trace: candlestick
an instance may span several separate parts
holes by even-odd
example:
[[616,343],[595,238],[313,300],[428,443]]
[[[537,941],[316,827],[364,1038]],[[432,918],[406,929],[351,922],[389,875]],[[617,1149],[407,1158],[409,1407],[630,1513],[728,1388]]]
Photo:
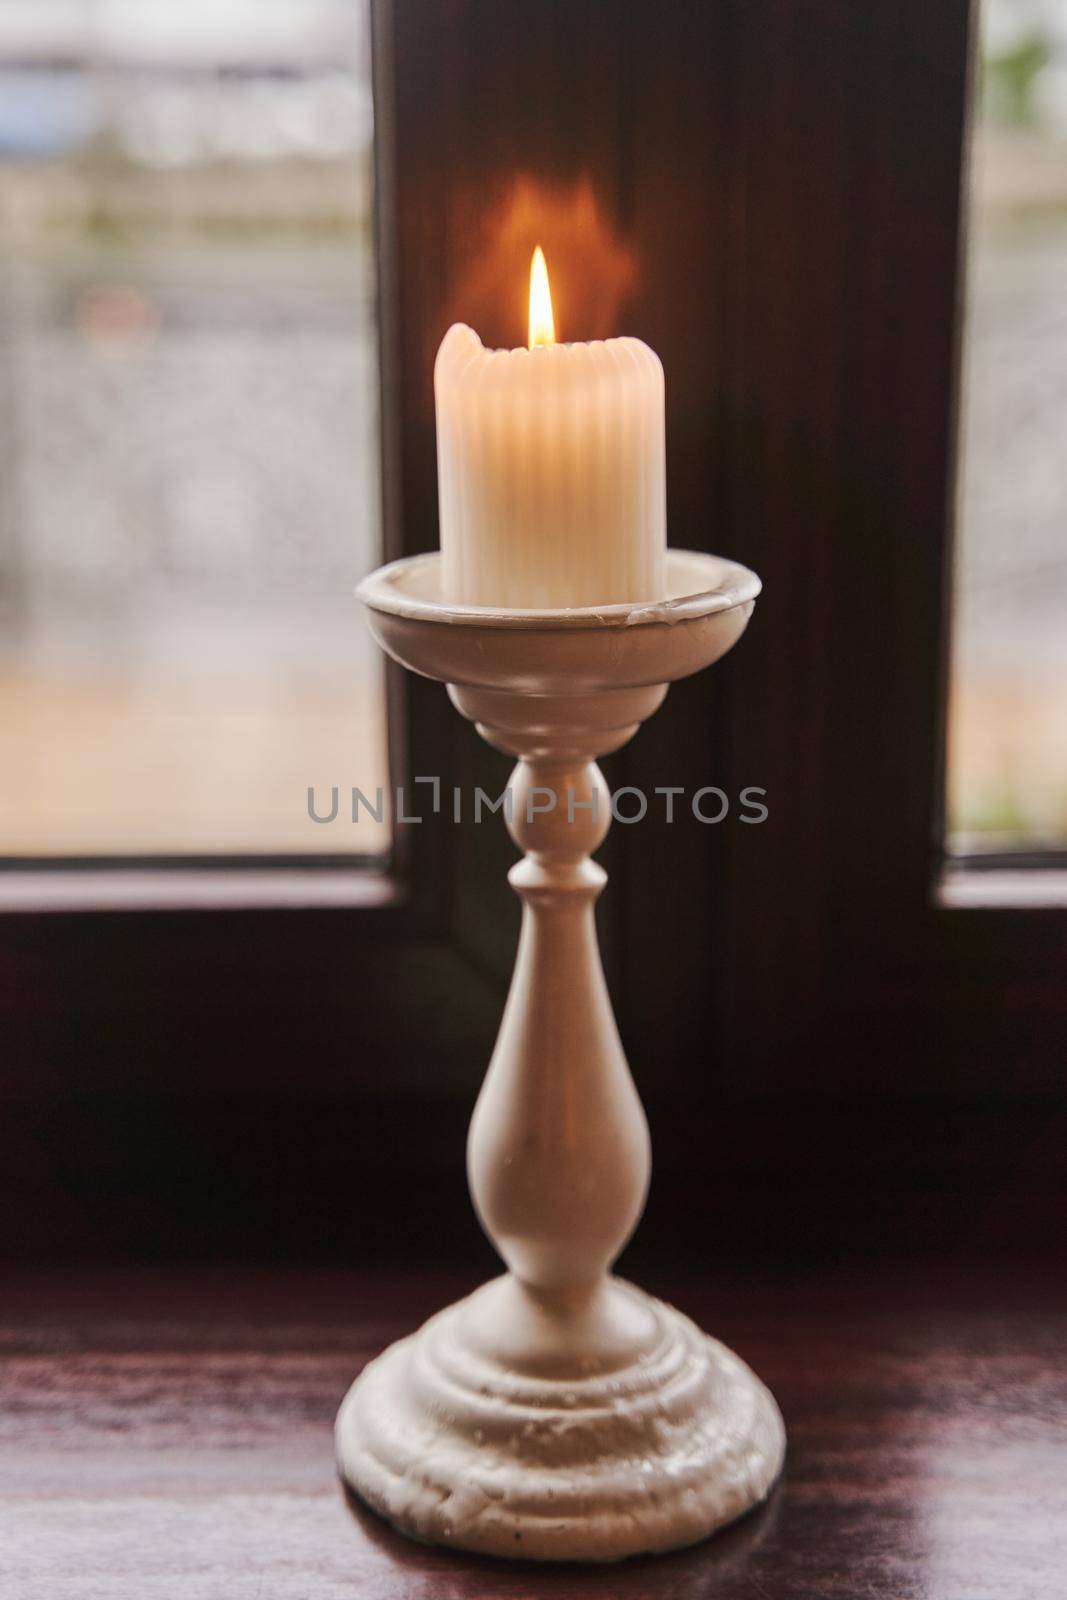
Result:
[[[474,1207],[509,1270],[370,1362],[337,1414],[339,1468],[350,1487],[399,1529],[417,1538],[496,1555],[595,1561],[691,1544],[744,1513],[767,1495],[782,1465],[785,1431],[773,1397],[740,1359],[681,1314],[607,1272],[643,1210],[650,1168],[647,1125],[618,1038],[597,950],[593,906],[607,876],[591,859],[610,823],[608,792],[594,758],[619,748],[660,705],[670,683],[716,661],[741,637],[761,586],[753,573],[715,557],[670,550],[666,563],[667,600],[647,605],[545,610],[483,610],[442,600],[442,560],[437,554],[394,563],[360,585],[375,636],[396,661],[447,684],[452,701],[492,745],[517,757],[508,827],[524,856],[509,875],[524,904],[519,953],[499,1036],[470,1128],[468,1168]],[[558,803],[549,811],[525,804],[535,787],[553,791]]]
[[573,344],[556,344],[547,272],[539,249],[531,273],[529,348],[489,351],[471,328],[456,323],[443,338],[435,368],[440,524],[444,595],[450,602],[503,608],[580,606],[657,600],[663,596],[666,539],[663,370],[656,353],[635,337]]

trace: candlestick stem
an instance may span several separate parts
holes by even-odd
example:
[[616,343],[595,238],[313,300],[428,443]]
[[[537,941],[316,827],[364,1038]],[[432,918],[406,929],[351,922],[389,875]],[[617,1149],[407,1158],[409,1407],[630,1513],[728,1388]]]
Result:
[[546,1292],[594,1289],[634,1228],[644,1203],[651,1163],[647,1125],[624,1057],[602,971],[593,908],[607,876],[589,857],[607,835],[611,797],[593,761],[577,765],[541,759],[518,764],[511,781],[510,833],[525,855],[508,876],[523,900],[523,919],[516,965],[499,1037],[471,1124],[467,1167],[476,1210],[494,1244],[521,1284]]

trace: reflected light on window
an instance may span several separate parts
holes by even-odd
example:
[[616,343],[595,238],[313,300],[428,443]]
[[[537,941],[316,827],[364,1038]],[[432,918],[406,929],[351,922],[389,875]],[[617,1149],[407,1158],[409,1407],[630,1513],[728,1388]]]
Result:
[[380,554],[374,262],[371,256],[371,105],[366,6],[348,1],[133,0],[127,4],[0,7],[0,224],[9,247],[0,281],[0,328],[9,409],[0,441],[0,857],[369,853],[385,847],[389,826],[366,815],[325,828],[308,818],[307,790],[387,785],[383,696],[379,665],[351,591]]
[[950,847],[965,852],[1067,846],[1067,184],[1067,9],[1057,0],[983,0],[980,74],[972,156],[954,630],[949,729],[948,808]]

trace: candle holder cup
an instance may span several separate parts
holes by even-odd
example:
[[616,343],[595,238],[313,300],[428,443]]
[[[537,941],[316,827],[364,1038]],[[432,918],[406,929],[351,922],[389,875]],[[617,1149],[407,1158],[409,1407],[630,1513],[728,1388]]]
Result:
[[651,1167],[647,1125],[618,1037],[597,948],[593,908],[607,875],[592,859],[610,824],[610,799],[595,759],[622,746],[663,701],[669,684],[715,662],[743,633],[761,586],[754,573],[714,556],[668,551],[668,599],[656,604],[529,612],[449,605],[440,599],[440,558],[427,555],[387,565],[359,586],[375,636],[390,655],[416,673],[445,682],[452,701],[491,745],[516,757],[506,824],[523,857],[508,874],[524,905],[518,957],[498,1039],[472,1119],[468,1145],[469,1186],[481,1222],[509,1269],[368,1364],[342,1403],[335,1429],[340,1470],[348,1485],[375,1510],[411,1537],[499,1556],[599,1561],[693,1544],[764,1500],[781,1469],[786,1438],[780,1413],[769,1391],[737,1356],[677,1311],[608,1273],[643,1210]]

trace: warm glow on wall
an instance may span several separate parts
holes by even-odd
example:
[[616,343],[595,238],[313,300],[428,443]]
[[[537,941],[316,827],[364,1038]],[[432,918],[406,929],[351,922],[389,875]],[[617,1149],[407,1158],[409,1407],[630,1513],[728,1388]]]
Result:
[[482,188],[468,191],[459,182],[450,211],[450,251],[454,251],[440,313],[442,326],[458,321],[477,327],[487,346],[506,349],[528,344],[527,290],[534,247],[542,248],[551,277],[551,297],[557,341],[611,339],[626,325],[639,276],[637,258],[612,209],[600,200],[588,177],[566,185],[550,184],[522,174],[489,195]]

